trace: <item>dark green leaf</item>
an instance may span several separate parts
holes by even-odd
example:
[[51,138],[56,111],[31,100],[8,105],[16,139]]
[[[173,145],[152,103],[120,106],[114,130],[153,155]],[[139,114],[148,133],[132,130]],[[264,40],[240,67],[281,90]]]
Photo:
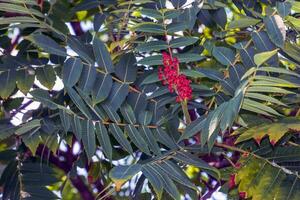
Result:
[[63,82],[65,86],[71,87],[75,85],[79,79],[81,75],[83,67],[83,65],[80,59],[76,58],[70,58],[64,63],[63,70]]
[[181,37],[171,40],[170,45],[171,48],[177,48],[185,46],[188,46],[193,44],[198,41],[198,38],[190,37]]
[[42,34],[35,34],[31,35],[31,39],[32,38],[34,43],[44,50],[44,51],[48,53],[53,54],[60,56],[67,56],[66,49],[57,44],[54,40],[49,37]]
[[2,85],[0,88],[0,96],[5,99],[9,97],[12,93],[14,90],[16,86],[16,71],[12,69],[6,71],[4,71],[0,73],[0,81]]
[[112,80],[112,76],[109,74],[105,74],[97,73],[96,77],[96,81],[95,81],[92,92],[92,98],[93,104],[96,104],[101,102],[105,100],[108,96],[110,92],[112,85],[113,81]]
[[113,85],[112,89],[110,93],[110,94],[105,102],[109,105],[112,109],[117,110],[121,105],[125,99],[129,92],[129,86],[130,85],[126,84],[115,82]]
[[146,52],[157,51],[164,50],[168,48],[168,46],[166,42],[161,40],[157,40],[159,41],[154,41],[146,42],[142,44],[141,44],[136,47],[137,51],[142,52]]
[[112,160],[112,147],[108,133],[106,127],[102,124],[98,122],[95,126],[96,126],[96,132],[97,138],[103,150],[103,152],[110,161]]
[[132,164],[134,165],[121,166],[117,166],[110,170],[109,175],[110,178],[112,179],[116,186],[116,191],[120,191],[121,186],[135,175],[141,171],[142,167],[140,164]]
[[84,148],[85,151],[89,160],[90,161],[96,150],[96,145],[95,132],[95,128],[93,122],[90,120],[83,120],[81,121],[82,133],[82,140]]
[[155,23],[149,22],[145,23],[141,23],[137,26],[135,28],[136,31],[140,31],[142,32],[149,33],[164,34],[165,31],[163,26]]
[[140,126],[139,129],[139,131],[141,135],[147,143],[148,144],[151,151],[157,155],[161,155],[160,147],[159,146],[154,136],[154,135],[148,127],[144,126]]
[[110,73],[114,71],[113,64],[109,53],[104,43],[97,38],[95,37],[93,41],[93,49],[95,57],[99,67],[103,68],[104,69],[106,73]]
[[124,82],[134,82],[136,79],[137,72],[136,59],[133,53],[123,54],[119,61],[116,65],[115,70],[116,68],[115,72],[118,78],[119,78]]
[[213,53],[213,55],[218,61],[224,65],[228,66],[229,65],[233,66],[233,62],[235,59],[235,55],[234,51],[228,48],[224,47],[214,47],[213,50],[212,55]]
[[110,124],[109,127],[110,131],[114,137],[119,143],[128,153],[133,154],[133,151],[131,146],[129,142],[125,136],[123,132],[120,128],[120,127],[115,124]]
[[65,132],[67,133],[69,131],[71,124],[71,118],[69,114],[65,112],[67,111],[64,110],[59,110],[59,112],[61,123],[63,127]]
[[264,23],[266,27],[267,32],[271,40],[275,45],[279,47],[283,47],[285,42],[286,34],[285,26],[282,19],[279,15],[275,15],[273,16],[268,16],[264,18]]
[[80,76],[79,83],[79,88],[84,92],[88,94],[89,94],[93,87],[96,80],[97,74],[96,68],[93,66],[86,66],[86,64],[83,68],[82,72]]
[[36,69],[36,77],[39,82],[44,86],[50,90],[52,89],[55,84],[56,79],[56,75],[54,70],[52,66],[48,65],[41,67]]
[[120,110],[123,116],[127,122],[131,124],[135,124],[136,122],[136,118],[134,112],[132,108],[129,104],[126,103],[122,105]]
[[140,150],[148,155],[152,155],[151,154],[149,150],[148,146],[146,142],[141,135],[137,129],[132,125],[127,125],[126,124],[125,131],[128,135],[131,140]]
[[17,86],[22,93],[27,94],[31,88],[34,82],[35,77],[34,73],[36,73],[32,70],[28,70],[24,69],[25,70],[21,70],[17,71],[16,82],[17,80]]

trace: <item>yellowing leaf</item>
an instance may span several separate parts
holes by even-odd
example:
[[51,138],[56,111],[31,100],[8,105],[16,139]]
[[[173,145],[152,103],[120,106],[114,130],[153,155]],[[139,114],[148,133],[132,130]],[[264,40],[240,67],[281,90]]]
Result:
[[251,127],[251,128],[245,130],[239,131],[234,132],[233,134],[240,134],[240,135],[236,141],[236,143],[239,143],[253,138],[254,139],[259,143],[260,143],[261,139],[267,135],[269,136],[269,141],[270,139],[271,144],[275,145],[287,132],[292,131],[299,131],[300,129],[300,118],[288,117],[273,123],[264,124]]
[[254,57],[254,61],[255,63],[258,67],[264,63],[277,53],[278,49],[274,49],[276,50],[264,52],[256,54]]

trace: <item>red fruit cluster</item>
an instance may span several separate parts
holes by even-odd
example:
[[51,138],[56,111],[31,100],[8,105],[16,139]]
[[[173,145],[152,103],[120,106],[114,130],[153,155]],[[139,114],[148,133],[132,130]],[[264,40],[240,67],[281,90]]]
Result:
[[187,100],[190,100],[192,97],[192,89],[190,85],[191,81],[187,79],[187,78],[184,74],[180,74],[179,71],[179,60],[175,57],[176,58],[172,58],[168,53],[163,52],[163,63],[164,67],[159,67],[158,74],[158,79],[162,81],[163,85],[168,85],[168,88],[171,93],[176,92],[178,96],[177,95],[176,101],[179,102]]

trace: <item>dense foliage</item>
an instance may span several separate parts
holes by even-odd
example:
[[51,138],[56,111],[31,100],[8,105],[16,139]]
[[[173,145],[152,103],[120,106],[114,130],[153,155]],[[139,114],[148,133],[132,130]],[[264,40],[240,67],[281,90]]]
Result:
[[0,159],[2,170],[0,181],[2,200],[30,199],[34,200],[57,199],[75,200],[114,199],[208,199],[217,191],[224,193],[230,199],[254,199],[259,200],[280,199],[299,200],[300,192],[300,135],[300,46],[299,42],[300,20],[300,2],[292,0],[280,1],[270,0],[44,0],[0,0],[0,106]]

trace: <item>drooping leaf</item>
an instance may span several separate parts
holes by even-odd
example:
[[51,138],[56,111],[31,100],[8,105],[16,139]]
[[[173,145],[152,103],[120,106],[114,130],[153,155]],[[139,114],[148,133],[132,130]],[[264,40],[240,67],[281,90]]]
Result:
[[82,133],[82,140],[84,148],[85,151],[89,160],[90,161],[96,150],[96,143],[95,132],[95,128],[93,122],[90,120],[83,120],[81,121]]
[[102,148],[104,153],[111,162],[112,159],[112,147],[108,133],[106,127],[101,123],[96,123],[96,132],[97,138]]

